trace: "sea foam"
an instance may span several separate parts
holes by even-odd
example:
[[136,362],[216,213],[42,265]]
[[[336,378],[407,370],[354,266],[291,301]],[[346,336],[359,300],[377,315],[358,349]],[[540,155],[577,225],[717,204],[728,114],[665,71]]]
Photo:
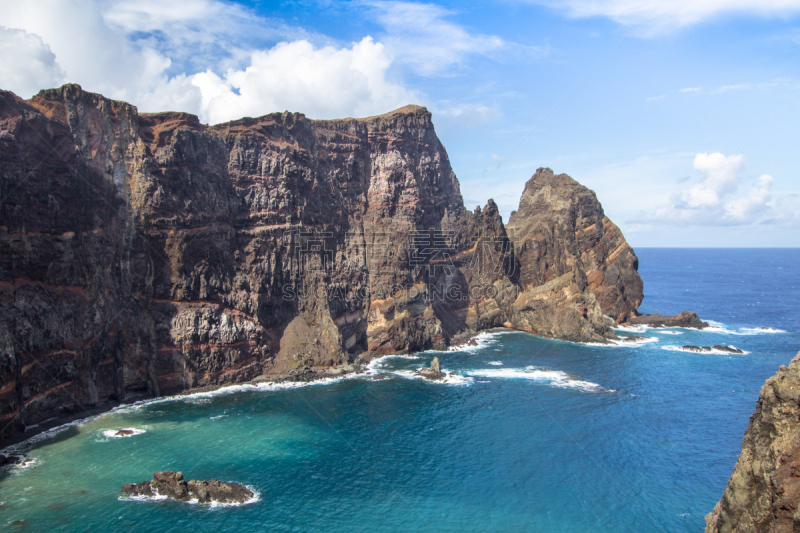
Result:
[[581,379],[566,372],[554,370],[544,370],[533,366],[529,366],[523,369],[515,368],[491,369],[479,369],[466,372],[473,376],[497,379],[523,379],[539,381],[544,381],[553,386],[561,388],[571,388],[587,392],[614,392],[616,391],[604,388],[598,384]]

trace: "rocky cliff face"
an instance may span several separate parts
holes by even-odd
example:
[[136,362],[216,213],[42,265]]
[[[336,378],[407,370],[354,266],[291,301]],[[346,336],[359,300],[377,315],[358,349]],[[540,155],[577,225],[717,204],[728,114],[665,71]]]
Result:
[[706,518],[706,533],[740,532],[789,533],[800,530],[800,423],[800,352],[788,366],[782,366],[774,377],[769,378],[761,390],[755,412],[751,418],[742,443],[742,451],[721,500]]
[[506,229],[493,201],[471,213],[464,208],[458,183],[426,109],[413,105],[373,118],[313,121],[297,113],[277,113],[208,127],[185,113],[138,114],[135,107],[66,85],[24,101],[9,92],[0,95],[0,441],[39,422],[115,402],[252,379],[264,375],[295,375],[380,354],[447,346],[483,329],[502,325],[581,342],[615,336],[609,326],[632,315],[643,297],[636,258],[617,227],[605,218],[594,194],[567,177],[540,169],[528,183],[520,207]]

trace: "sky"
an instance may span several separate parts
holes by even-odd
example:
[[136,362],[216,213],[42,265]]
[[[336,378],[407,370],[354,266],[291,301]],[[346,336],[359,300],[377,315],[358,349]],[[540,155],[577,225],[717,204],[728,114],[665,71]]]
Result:
[[412,103],[427,106],[461,185],[469,209],[495,199],[506,222],[531,175],[541,166],[569,175],[595,191],[605,210],[634,247],[800,247],[800,0],[525,0],[413,2],[374,0],[331,1],[133,0],[0,1],[0,87],[28,99],[41,89],[68,83],[137,105],[140,112],[174,110],[192,112],[209,124],[285,110],[304,112],[310,119],[370,116]]

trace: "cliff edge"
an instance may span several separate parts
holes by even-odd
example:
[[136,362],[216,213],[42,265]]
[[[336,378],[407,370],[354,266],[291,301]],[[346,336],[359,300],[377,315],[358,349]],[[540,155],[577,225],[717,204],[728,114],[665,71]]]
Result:
[[138,113],[136,107],[67,85],[24,99],[0,90],[0,440],[23,434],[28,427],[121,402],[268,377],[299,379],[326,368],[362,363],[377,355],[447,347],[489,327],[508,326],[555,338],[601,342],[615,336],[611,326],[634,314],[643,294],[636,256],[603,212],[595,194],[568,177],[540,168],[527,184],[519,209],[506,228],[493,201],[470,212],[464,206],[458,182],[426,108],[414,105],[364,119],[310,120],[300,113],[276,113],[209,126],[186,112]]
[[760,393],[755,412],[751,418],[742,443],[742,451],[722,497],[712,512],[706,516],[706,533],[754,532],[759,533],[789,533],[800,530],[800,422],[800,352],[788,366],[782,366],[776,374],[767,380]]

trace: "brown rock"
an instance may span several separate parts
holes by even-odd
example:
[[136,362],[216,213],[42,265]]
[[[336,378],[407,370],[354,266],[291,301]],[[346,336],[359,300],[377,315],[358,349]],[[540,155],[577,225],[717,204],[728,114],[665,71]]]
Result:
[[144,481],[138,484],[127,484],[122,486],[121,491],[125,494],[131,496],[142,496],[153,497],[158,495],[181,501],[187,501],[193,499],[197,499],[199,503],[243,503],[251,499],[255,495],[252,491],[240,484],[223,482],[215,479],[208,481],[185,481],[181,472],[168,471],[155,472],[151,481]]
[[776,375],[768,379],[762,389],[742,443],[742,451],[721,499],[712,512],[706,516],[706,533],[790,533],[800,529],[800,426],[797,422],[800,417],[800,353],[787,366],[781,366]]
[[629,323],[635,325],[648,325],[654,327],[676,327],[702,329],[710,326],[707,322],[703,322],[695,312],[684,311],[684,312],[671,316],[656,314],[634,316],[629,319]]

